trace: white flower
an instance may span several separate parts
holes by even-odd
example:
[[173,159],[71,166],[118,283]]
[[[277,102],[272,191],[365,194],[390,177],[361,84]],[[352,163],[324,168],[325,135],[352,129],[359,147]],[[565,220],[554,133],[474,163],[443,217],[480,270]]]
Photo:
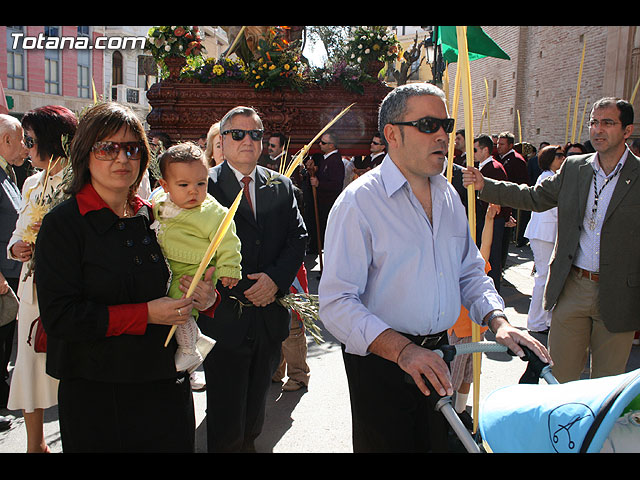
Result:
[[362,43],[361,45],[360,43],[358,46],[358,49],[362,49],[363,47]]
[[368,48],[363,52],[368,55],[370,53],[370,49]]

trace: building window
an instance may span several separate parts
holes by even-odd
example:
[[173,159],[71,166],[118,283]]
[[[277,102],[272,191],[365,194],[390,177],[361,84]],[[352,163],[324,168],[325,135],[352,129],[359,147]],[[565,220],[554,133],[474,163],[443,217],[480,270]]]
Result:
[[119,51],[115,51],[112,56],[112,85],[124,84],[123,77],[123,59],[122,55]]
[[[50,94],[59,95],[61,91],[60,86],[60,51],[57,49],[45,49],[45,93]],[[44,29],[44,36],[47,37],[59,36],[59,27],[45,26]]]
[[138,58],[138,82],[137,87],[147,92],[151,86],[158,81],[158,69],[156,61],[152,56],[144,55],[140,55]]
[[26,90],[25,63],[25,54],[22,48],[22,36],[15,46],[13,34],[19,33],[24,35],[24,26],[7,26],[7,37],[6,41],[7,45],[7,88],[18,90]]
[[[77,96],[80,98],[90,98],[92,90],[91,83],[91,55],[89,50],[78,50],[78,56],[77,79],[78,83],[77,88]],[[77,37],[89,37],[89,26],[77,26]]]

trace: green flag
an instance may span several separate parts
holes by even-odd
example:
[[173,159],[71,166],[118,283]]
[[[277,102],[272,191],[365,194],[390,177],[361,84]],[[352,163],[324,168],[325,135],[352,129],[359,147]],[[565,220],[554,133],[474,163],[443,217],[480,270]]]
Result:
[[[469,61],[487,57],[492,57],[510,60],[510,57],[478,26],[467,26],[467,39],[469,55]],[[443,58],[446,63],[453,63],[457,62],[458,56],[457,35],[455,26],[437,26],[438,31],[437,44],[441,45]]]

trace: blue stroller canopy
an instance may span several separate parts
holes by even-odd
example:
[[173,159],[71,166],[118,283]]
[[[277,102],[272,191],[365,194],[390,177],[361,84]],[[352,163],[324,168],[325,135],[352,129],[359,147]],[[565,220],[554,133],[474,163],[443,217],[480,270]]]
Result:
[[599,453],[617,419],[622,415],[626,408],[640,393],[640,369],[623,374],[602,378],[581,380],[560,384],[547,385],[519,384],[502,388],[491,393],[481,405],[479,421],[479,432],[490,450],[495,453]]

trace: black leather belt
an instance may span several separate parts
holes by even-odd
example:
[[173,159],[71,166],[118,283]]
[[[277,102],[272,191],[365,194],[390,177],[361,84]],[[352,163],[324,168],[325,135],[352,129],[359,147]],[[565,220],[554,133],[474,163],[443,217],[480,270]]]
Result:
[[[443,331],[435,334],[425,335],[410,335],[405,333],[401,333],[414,343],[418,345],[431,350],[437,348],[441,344],[443,339],[447,336],[447,331]],[[446,344],[447,342],[443,342]]]

